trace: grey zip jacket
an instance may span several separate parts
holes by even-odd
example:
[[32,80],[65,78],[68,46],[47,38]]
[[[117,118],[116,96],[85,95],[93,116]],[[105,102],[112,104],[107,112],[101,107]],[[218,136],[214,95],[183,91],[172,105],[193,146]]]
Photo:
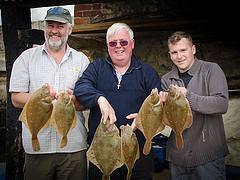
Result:
[[[226,140],[222,115],[227,112],[228,106],[228,87],[226,78],[224,73],[220,66],[215,63],[203,61],[196,58],[194,63],[188,72],[192,77],[187,87],[187,93],[186,98],[188,99],[193,115],[193,121],[192,126],[183,132],[184,148],[182,149],[177,149],[175,145],[175,136],[172,131],[168,141],[166,159],[175,164],[185,167],[192,167],[200,165],[225,156],[229,153]],[[174,64],[172,70],[163,76],[161,80],[163,89],[167,90],[170,84],[175,84],[184,88],[184,82],[179,77],[177,68]]]

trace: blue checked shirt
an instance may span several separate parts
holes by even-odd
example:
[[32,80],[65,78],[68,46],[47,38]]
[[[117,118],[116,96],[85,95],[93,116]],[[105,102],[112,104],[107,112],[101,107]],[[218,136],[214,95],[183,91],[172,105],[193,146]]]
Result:
[[[45,45],[41,45],[33,48],[31,48],[25,51],[18,57],[14,63],[10,80],[10,85],[9,92],[33,92],[42,86],[43,84],[48,83],[53,87],[55,91],[59,92],[68,88],[73,89],[76,81],[81,76],[83,72],[89,64],[88,58],[84,54],[73,49],[68,47],[66,52],[60,64],[55,63],[54,59],[48,54],[45,48]],[[55,128],[51,127],[44,128],[38,133],[38,137],[40,145],[40,151],[33,151],[32,146],[31,134],[27,127],[22,122],[22,130],[23,146],[26,153],[33,154],[58,153],[59,152],[76,152],[87,148],[87,131],[84,125],[85,121],[84,117],[82,112],[77,111],[77,123],[75,127],[69,131],[67,136],[68,140],[67,144],[64,148],[60,148],[60,144],[62,136],[57,132]]]

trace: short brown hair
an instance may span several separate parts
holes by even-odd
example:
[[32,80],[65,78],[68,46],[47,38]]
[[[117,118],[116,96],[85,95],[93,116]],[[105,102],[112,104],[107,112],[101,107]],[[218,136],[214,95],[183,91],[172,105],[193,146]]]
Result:
[[173,33],[168,39],[168,45],[170,44],[174,44],[181,40],[183,38],[184,38],[188,39],[192,44],[193,42],[191,35],[183,31],[177,31]]

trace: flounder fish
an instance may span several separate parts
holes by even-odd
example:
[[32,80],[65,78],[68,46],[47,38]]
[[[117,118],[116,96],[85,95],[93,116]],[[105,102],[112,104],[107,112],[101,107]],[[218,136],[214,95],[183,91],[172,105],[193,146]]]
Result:
[[61,133],[62,139],[61,138],[60,148],[61,148],[65,147],[67,144],[67,135],[70,130],[76,126],[76,116],[75,107],[69,95],[66,91],[61,91],[58,96],[57,100],[54,104],[53,109],[51,120],[51,125],[53,125],[57,130],[60,135]]
[[132,170],[137,159],[139,159],[140,155],[140,153],[138,141],[136,136],[132,129],[129,125],[123,125],[120,127],[121,131],[121,149],[122,159],[123,163],[127,166],[128,172],[126,180],[131,180]]
[[162,121],[163,121],[163,105],[161,101],[159,101],[159,98],[158,91],[155,87],[151,92],[149,96],[145,99],[140,109],[136,118],[136,124],[137,128],[141,130],[143,133],[146,139],[146,141],[144,145],[143,154],[147,155],[148,154],[150,153],[152,145],[152,141],[153,137],[160,133],[165,127],[165,126]]
[[109,124],[104,124],[101,122],[98,127],[96,131],[92,142],[87,152],[87,157],[89,161],[90,161],[98,167],[101,171],[103,173],[102,180],[110,180],[110,176],[113,171],[123,165],[121,158],[121,141],[118,128],[113,124],[111,128],[113,129],[111,131],[107,131],[107,127],[109,127]]
[[176,145],[177,148],[182,148],[184,147],[184,143],[182,134],[185,129],[191,127],[192,123],[192,114],[188,100],[185,98],[183,94],[179,91],[178,86],[172,85],[169,86],[168,96],[166,101],[164,105],[164,121],[163,119],[164,124],[172,128],[173,132],[175,133]]
[[50,119],[53,107],[52,103],[52,99],[50,95],[50,89],[48,84],[44,85],[40,88],[33,92],[30,98],[25,105],[20,115],[19,120],[25,123],[25,124],[28,128],[32,136],[32,147],[34,151],[38,151],[40,150],[40,146],[39,141],[37,135],[41,129],[47,125]]

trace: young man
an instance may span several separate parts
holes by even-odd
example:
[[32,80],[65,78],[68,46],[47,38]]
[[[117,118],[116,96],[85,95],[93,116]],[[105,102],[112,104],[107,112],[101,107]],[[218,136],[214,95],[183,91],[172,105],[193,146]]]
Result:
[[176,180],[184,179],[199,180],[204,180],[209,179],[213,180],[222,179],[226,179],[225,174],[224,156],[228,154],[228,149],[225,136],[222,114],[226,113],[228,106],[228,88],[226,78],[223,71],[217,64],[200,60],[195,57],[196,48],[190,35],[185,32],[175,32],[168,38],[168,45],[170,57],[173,63],[172,70],[162,77],[162,89],[167,90],[170,84],[178,85],[178,87],[187,99],[189,101],[193,116],[193,122],[191,127],[183,132],[184,145],[184,149],[177,149],[175,145],[175,140],[174,133],[172,132],[167,144],[167,159],[170,163],[171,179]]
[[[84,54],[69,47],[67,43],[68,37],[72,31],[72,18],[70,13],[68,10],[61,7],[55,7],[49,9],[44,20],[45,43],[40,46],[26,50],[15,60],[13,67],[10,82],[10,88],[9,90],[12,94],[12,102],[15,107],[23,108],[33,92],[42,86],[47,83],[50,87],[52,99],[56,99],[60,90],[66,90],[71,95],[76,80],[81,76],[83,72],[89,64],[89,60]],[[84,119],[81,111],[77,111],[77,122],[75,128],[71,129],[68,134],[68,140],[67,144],[64,148],[60,148],[61,135],[57,132],[55,128],[50,127],[44,128],[38,133],[38,137],[40,145],[40,150],[35,152],[32,148],[31,135],[28,129],[24,123],[22,123],[22,131],[23,145],[25,152],[24,179],[29,180],[60,180],[86,180],[86,160],[87,136],[86,129],[84,126]],[[76,109],[80,109],[80,105],[76,103]]]
[[[161,89],[160,80],[157,72],[150,66],[142,62],[132,53],[135,44],[133,32],[127,24],[121,23],[116,23],[108,28],[106,38],[109,56],[108,58],[98,59],[91,63],[77,82],[74,90],[74,94],[79,102],[87,108],[90,108],[90,114],[88,123],[89,127],[89,145],[92,140],[97,127],[101,121],[105,122],[109,117],[111,124],[115,123],[119,127],[123,125],[129,124],[133,122],[126,118],[129,114],[138,112],[144,100],[150,93],[153,88]],[[135,131],[140,145],[141,153],[140,159],[136,161],[132,174],[132,179],[151,180],[153,175],[154,165],[152,153],[146,156],[142,154],[142,150],[145,140],[143,134],[138,130]],[[118,180],[125,179],[127,174],[127,168],[124,166],[114,171],[111,176],[111,179]],[[92,180],[101,179],[102,174],[96,166],[90,163],[89,170],[89,179]]]

